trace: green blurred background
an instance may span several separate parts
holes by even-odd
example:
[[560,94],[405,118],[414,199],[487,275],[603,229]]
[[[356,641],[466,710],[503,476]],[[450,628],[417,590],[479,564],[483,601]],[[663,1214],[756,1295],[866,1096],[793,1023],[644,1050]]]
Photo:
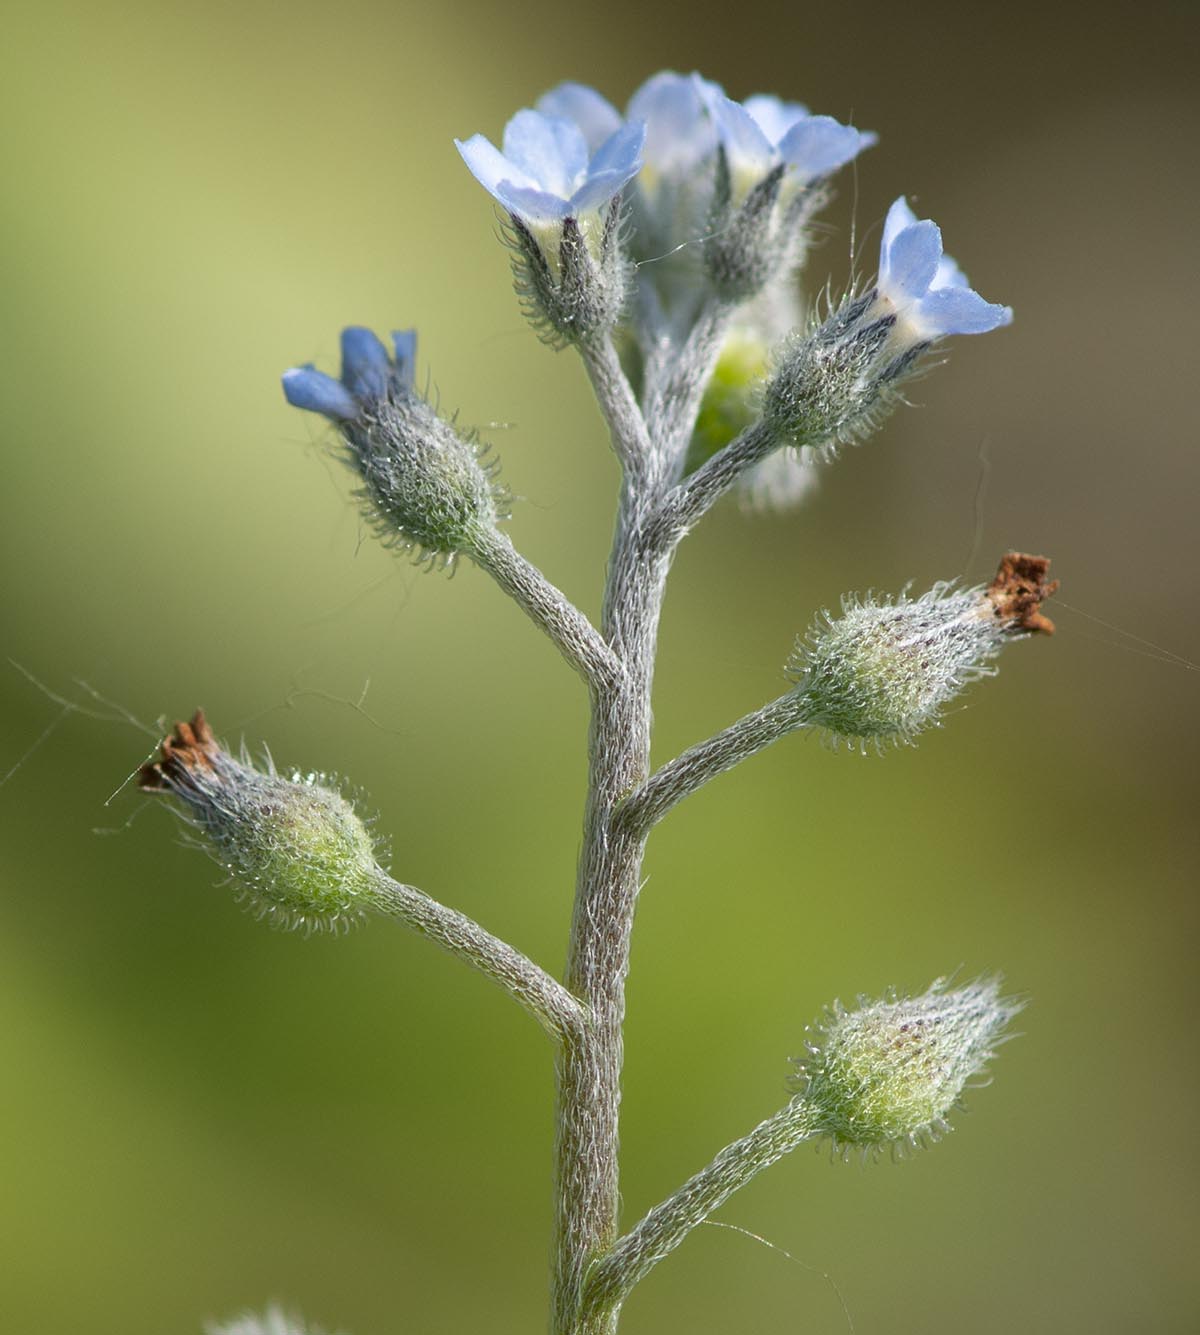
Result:
[[[312,422],[283,404],[279,371],[309,357],[331,369],[340,325],[415,326],[440,400],[495,440],[520,503],[510,529],[519,546],[591,611],[596,607],[616,474],[577,363],[540,347],[518,317],[490,203],[459,162],[450,137],[499,132],[507,115],[565,76],[596,84],[618,102],[657,67],[700,68],[738,96],[769,89],[881,132],[881,144],[844,177],[809,279],[847,274],[853,216],[868,271],[885,207],[902,190],[938,221],[981,292],[1016,307],[1012,330],[962,341],[878,437],[831,468],[816,503],[789,519],[717,512],[684,547],[665,616],[657,705],[660,760],[777,692],[792,635],[845,590],[986,575],[1007,546],[1051,553],[1064,584],[1057,639],[1022,645],[921,748],[863,761],[796,738],[713,785],[663,825],[652,845],[630,979],[623,1188],[630,1220],[776,1105],[805,1024],[829,999],[997,968],[1032,1001],[1015,1042],[946,1145],[901,1165],[845,1166],[803,1153],[773,1170],[720,1213],[793,1253],[798,1265],[729,1231],[703,1229],[636,1293],[623,1332],[848,1332],[880,1332],[1194,1332],[1200,1325],[1196,1136],[1196,494],[1196,5],[659,5],[295,4],[16,3],[6,20],[3,81],[4,447],[0,461],[0,649],[51,690],[95,708],[78,678],[149,723],[205,705],[220,732],[359,784],[394,843],[393,871],[469,912],[553,968],[562,960],[582,795],[585,697],[570,672],[478,572],[426,577],[370,542]],[[67,714],[18,670],[0,674],[0,993],[0,1330],[28,1335],[176,1335],[275,1296],[355,1335],[543,1330],[552,1130],[550,1050],[533,1024],[462,966],[383,922],[340,940],[275,935],[242,916],[162,808],[118,787],[152,745],[136,727]]]

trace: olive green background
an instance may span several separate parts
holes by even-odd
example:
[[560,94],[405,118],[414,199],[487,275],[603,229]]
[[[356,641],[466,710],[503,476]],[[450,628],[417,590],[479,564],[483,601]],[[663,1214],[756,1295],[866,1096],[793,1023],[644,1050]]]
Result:
[[[450,138],[486,131],[564,76],[592,82],[620,102],[657,67],[700,68],[738,96],[770,89],[880,132],[880,145],[844,174],[809,281],[845,280],[855,218],[860,269],[873,269],[880,218],[901,190],[936,220],[983,295],[1015,305],[1012,329],[958,342],[880,435],[830,468],[815,503],[787,519],[716,512],[686,544],[670,589],[658,678],[656,755],[662,760],[776,693],[792,636],[845,591],[986,575],[1006,547],[1051,553],[1064,585],[1057,638],[1020,644],[921,747],[864,760],[795,737],[699,794],[654,836],[632,963],[623,1149],[628,1220],[776,1106],[806,1023],[832,998],[998,968],[1032,1004],[950,1141],[903,1164],[843,1165],[801,1152],[720,1211],[795,1256],[799,1265],[732,1232],[702,1228],[628,1303],[623,1333],[1193,1332],[1200,1320],[1196,1180],[1197,564],[1195,6],[645,5],[173,4],[18,0],[5,22],[0,650],[29,673],[0,669],[0,879],[0,1330],[22,1335],[198,1335],[203,1320],[277,1297],[352,1335],[527,1335],[544,1327],[552,1126],[550,1049],[534,1025],[475,975],[385,922],[340,940],[272,934],[241,914],[163,807],[122,786],[161,724],[204,703],[220,734],[358,785],[392,844],[392,869],[557,967],[563,955],[583,787],[584,692],[552,651],[476,570],[424,576],[368,538],[316,421],[285,407],[277,375],[310,357],[332,370],[342,323],[421,329],[420,363],[445,408],[488,430],[520,501],[509,529],[522,550],[594,612],[612,515],[616,471],[577,363],[540,347],[517,314],[491,203],[459,162]],[[63,713],[48,690],[109,716],[78,678],[149,728]]]

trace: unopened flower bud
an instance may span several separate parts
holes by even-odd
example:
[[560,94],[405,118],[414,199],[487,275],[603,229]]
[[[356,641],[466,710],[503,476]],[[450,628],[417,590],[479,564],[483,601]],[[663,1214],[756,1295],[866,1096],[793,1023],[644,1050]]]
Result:
[[797,681],[795,692],[804,718],[833,736],[860,745],[908,741],[938,719],[941,708],[968,683],[995,671],[990,662],[1013,635],[1053,632],[1053,625],[1040,611],[1040,602],[1055,591],[1058,582],[1047,580],[1048,559],[1011,553],[1003,559],[995,579],[989,586],[962,590],[942,582],[915,600],[902,595],[892,600],[845,601],[841,617],[826,616],[811,629],[806,643],[799,645],[789,669]]
[[[771,361],[773,345],[801,320],[801,309],[793,281],[772,281],[740,314],[737,323],[729,330],[704,393],[688,454],[685,475],[692,473],[759,419],[762,411],[763,391]],[[739,479],[735,489],[744,509],[755,512],[785,510],[795,506],[812,494],[818,483],[818,466],[809,453],[784,445],[747,469]]]
[[1021,1002],[1000,997],[996,980],[985,979],[951,991],[941,979],[916,999],[893,995],[874,1003],[860,997],[858,1009],[847,1010],[837,1002],[809,1033],[808,1056],[798,1067],[798,1083],[803,1100],[818,1120],[818,1128],[840,1145],[873,1148],[914,1146],[948,1131],[947,1119],[969,1082],[983,1072],[1011,1019],[1021,1008]]
[[372,331],[352,326],[342,332],[342,373],[339,381],[309,365],[291,369],[282,376],[285,394],[292,405],[324,414],[339,431],[347,449],[347,460],[364,481],[359,495],[382,540],[411,549],[432,562],[450,563],[458,552],[471,550],[480,532],[495,528],[507,496],[495,481],[496,464],[487,462],[478,443],[464,438],[414,389],[415,331],[395,332],[393,358]]
[[908,367],[908,361],[899,362],[885,351],[895,318],[889,316],[867,319],[872,299],[869,295],[848,299],[833,314],[807,333],[797,331],[781,344],[774,356],[775,371],[765,387],[762,416],[777,437],[798,446],[827,452],[868,435],[896,402],[895,382]]
[[171,794],[182,802],[187,818],[207,844],[211,853],[238,887],[240,897],[256,916],[287,928],[343,930],[359,920],[372,902],[376,866],[374,841],[350,802],[314,774],[279,775],[272,766],[265,772],[229,755],[217,742],[201,710],[189,722],[181,722],[162,743],[160,757],[140,770],[139,785],[146,791]]

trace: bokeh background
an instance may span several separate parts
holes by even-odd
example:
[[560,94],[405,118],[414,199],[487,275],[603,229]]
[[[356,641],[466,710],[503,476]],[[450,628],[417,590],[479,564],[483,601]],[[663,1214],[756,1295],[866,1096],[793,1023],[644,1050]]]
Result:
[[23,1335],[178,1335],[273,1296],[354,1335],[524,1334],[544,1327],[551,1135],[551,1052],[532,1023],[461,966],[384,922],[341,940],[274,935],[242,915],[162,807],[121,786],[160,725],[203,702],[223,735],[350,778],[379,813],[397,875],[466,910],[553,968],[563,954],[583,786],[584,693],[553,652],[477,571],[424,576],[369,541],[318,430],[282,402],[279,371],[309,357],[331,368],[342,323],[420,327],[421,360],[444,403],[494,439],[520,503],[510,528],[520,547],[594,612],[617,476],[578,364],[537,344],[517,313],[490,203],[459,162],[450,138],[487,131],[562,77],[586,80],[620,101],[658,67],[700,68],[738,96],[771,89],[880,132],[881,144],[845,175],[809,272],[813,287],[848,273],[852,218],[868,271],[887,204],[902,191],[937,221],[983,294],[1015,305],[1012,330],[961,341],[880,435],[830,468],[816,502],[787,519],[717,512],[684,547],[665,616],[657,704],[660,760],[773,695],[794,633],[847,590],[986,576],[1004,548],[1049,552],[1064,583],[1057,638],[1009,650],[1000,673],[918,748],[863,761],[796,738],[709,787],[661,828],[652,845],[630,980],[623,1189],[630,1220],[778,1104],[804,1025],[830,998],[999,968],[1031,1001],[1022,1030],[947,1143],[902,1165],[845,1166],[802,1152],[763,1177],[719,1215],[787,1250],[795,1262],[729,1230],[701,1229],[629,1302],[623,1332],[1193,1332],[1200,1323],[1196,1139],[1197,465],[1195,5],[951,4],[525,5],[14,0],[4,27],[0,650],[0,798],[0,1329]]

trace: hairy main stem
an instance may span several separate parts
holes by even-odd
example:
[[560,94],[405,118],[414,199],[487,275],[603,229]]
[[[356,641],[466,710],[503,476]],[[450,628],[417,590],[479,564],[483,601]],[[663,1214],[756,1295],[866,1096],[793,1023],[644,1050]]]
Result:
[[589,787],[565,985],[588,1007],[589,1024],[562,1044],[558,1063],[557,1198],[552,1317],[553,1335],[610,1335],[616,1328],[616,1313],[591,1322],[580,1311],[587,1268],[616,1240],[618,1217],[618,1122],[623,1046],[624,992],[634,909],[640,881],[645,835],[622,827],[615,816],[623,799],[646,778],[650,762],[651,696],[657,629],[671,553],[647,549],[644,536],[647,516],[665,481],[655,476],[639,484],[630,478],[624,485],[606,586],[601,632],[625,667],[621,679],[594,692],[589,753]]

